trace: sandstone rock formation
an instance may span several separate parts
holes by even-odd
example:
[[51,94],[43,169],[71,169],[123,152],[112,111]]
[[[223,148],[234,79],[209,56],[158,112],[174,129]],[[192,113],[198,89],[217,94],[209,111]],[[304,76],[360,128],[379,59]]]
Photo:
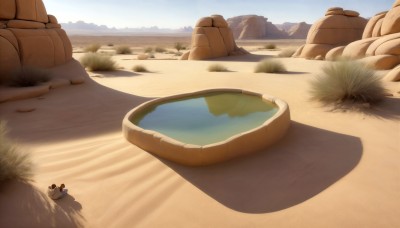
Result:
[[42,0],[0,0],[0,84],[6,84],[11,78],[12,73],[17,71],[26,66],[30,66],[44,68],[50,68],[67,62],[72,59],[72,46],[66,34],[59,24],[54,16],[48,14]]
[[235,55],[249,54],[248,52],[241,48],[238,48],[236,44],[231,30],[228,26],[228,24],[222,16],[218,15],[212,15],[214,16],[201,18],[197,23],[193,31],[192,36],[191,50],[183,55],[182,54],[181,60],[202,60]]
[[252,15],[245,15],[231,18],[227,20],[229,26],[232,30],[235,39],[268,39],[266,38],[275,39],[302,39],[306,38],[310,26],[303,22],[304,23],[297,24],[293,23],[287,30],[282,29],[278,29],[275,25],[268,21],[268,19],[262,16]]
[[342,47],[343,51],[339,52],[332,50],[327,54],[327,59],[333,60],[341,56],[352,59],[361,59],[369,65],[379,70],[386,70],[391,69],[400,63],[400,0],[397,0],[393,6],[393,8],[386,12],[382,12],[377,14],[369,20],[363,32],[362,39],[353,42],[347,45]]
[[296,54],[294,57],[300,57],[312,59],[320,55],[324,58],[328,51],[336,47],[346,45],[353,41],[361,39],[365,27],[367,23],[367,20],[359,16],[359,12],[348,10],[344,10],[339,7],[329,8],[328,10],[323,18],[314,23],[308,33],[306,43]]
[[302,22],[297,24],[296,24],[293,26],[288,30],[289,38],[294,39],[304,39],[306,38],[309,31],[311,27],[312,26],[304,22]]

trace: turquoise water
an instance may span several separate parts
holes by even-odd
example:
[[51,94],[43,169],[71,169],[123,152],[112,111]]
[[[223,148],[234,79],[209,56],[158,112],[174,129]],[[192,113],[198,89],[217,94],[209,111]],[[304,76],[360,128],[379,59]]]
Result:
[[131,119],[132,123],[144,129],[152,130],[184,143],[198,145],[202,146],[223,141],[233,136],[255,128],[261,125],[279,111],[277,106],[260,98],[255,96],[232,92],[222,92],[220,93],[210,93],[205,95],[173,100],[161,103],[148,107],[140,113],[136,113]]

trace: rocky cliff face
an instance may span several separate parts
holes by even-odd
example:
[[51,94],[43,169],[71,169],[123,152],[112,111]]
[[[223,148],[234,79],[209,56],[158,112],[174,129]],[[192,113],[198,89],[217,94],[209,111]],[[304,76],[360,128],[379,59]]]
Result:
[[308,29],[312,26],[303,22],[298,24],[296,23],[291,24],[287,23],[280,29],[271,22],[268,21],[268,19],[262,16],[252,15],[246,15],[242,16],[239,16],[227,19],[228,24],[232,31],[235,39],[269,39],[305,39],[307,35]]

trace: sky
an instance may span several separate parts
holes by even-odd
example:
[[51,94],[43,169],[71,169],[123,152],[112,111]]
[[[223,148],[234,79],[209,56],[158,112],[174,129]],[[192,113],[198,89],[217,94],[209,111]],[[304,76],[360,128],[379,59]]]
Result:
[[304,21],[311,24],[323,16],[327,9],[335,6],[339,6],[345,9],[356,10],[365,18],[371,17],[377,13],[390,9],[395,0],[43,0],[48,13],[56,16],[59,22],[63,23],[81,21],[103,25],[110,27],[123,28],[128,27],[132,28],[143,27],[157,26],[161,28],[181,28],[185,26],[194,26],[197,20],[202,17],[214,14],[219,14],[227,18],[241,15],[254,14],[266,17],[271,22],[275,24],[286,22],[299,22]]

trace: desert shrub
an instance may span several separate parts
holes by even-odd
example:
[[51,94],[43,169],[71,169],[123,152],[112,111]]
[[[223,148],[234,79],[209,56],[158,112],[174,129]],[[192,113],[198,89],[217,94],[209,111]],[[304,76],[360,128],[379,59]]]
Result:
[[116,63],[111,58],[111,56],[95,53],[86,53],[80,60],[80,61],[83,66],[91,71],[111,71],[116,70]]
[[112,43],[108,43],[107,46],[112,47],[115,45]]
[[148,47],[144,49],[144,53],[152,53],[153,52],[153,48],[152,47]]
[[167,51],[165,48],[157,46],[156,48],[155,46],[155,52],[160,53],[168,52]]
[[276,45],[272,43],[268,44],[267,44],[263,47],[266,49],[276,49]]
[[34,165],[31,159],[30,154],[25,152],[18,148],[16,144],[10,140],[7,136],[7,129],[4,121],[0,121],[0,183],[7,180],[19,180],[28,181],[32,179],[34,172]]
[[174,55],[177,56],[182,56],[183,54],[184,53],[177,51],[179,52],[175,52]]
[[137,57],[138,60],[147,60],[149,57],[149,55],[145,54],[139,54]]
[[311,93],[312,99],[328,103],[333,103],[342,102],[346,100],[349,100],[357,102],[374,102],[382,100],[384,98],[386,91],[381,82],[380,78],[376,75],[374,70],[370,69],[360,62],[350,61],[340,61],[323,66],[322,70],[322,74],[318,75],[311,83]]
[[130,47],[128,46],[119,46],[115,48],[116,54],[132,54],[132,51]]
[[92,44],[90,45],[86,47],[85,46],[84,52],[90,52],[95,53],[100,49],[101,45],[97,44]]
[[209,72],[226,72],[229,70],[226,67],[220,64],[213,64],[209,66],[208,69]]
[[150,53],[148,54],[149,58],[155,58],[155,55],[152,53]]
[[256,73],[279,73],[286,72],[286,68],[285,67],[280,61],[272,59],[264,59],[256,65],[255,72]]
[[179,53],[181,49],[182,50],[185,48],[183,44],[179,42],[178,42],[174,44],[174,47]]
[[296,50],[291,48],[289,48],[282,50],[278,55],[278,57],[292,57]]
[[147,68],[145,66],[141,65],[136,65],[131,69],[135,72],[148,72]]
[[49,71],[42,69],[34,67],[23,67],[22,69],[18,71],[13,74],[12,79],[10,83],[10,86],[17,87],[28,87],[35,86],[48,81],[51,79]]

